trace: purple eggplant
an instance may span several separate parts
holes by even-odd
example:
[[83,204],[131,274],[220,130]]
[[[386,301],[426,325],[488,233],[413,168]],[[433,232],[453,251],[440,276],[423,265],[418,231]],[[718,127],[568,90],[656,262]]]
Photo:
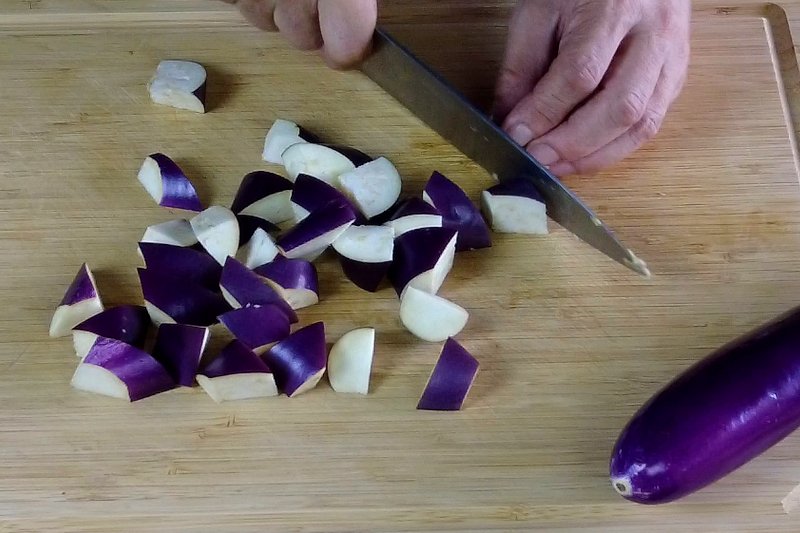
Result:
[[342,174],[338,178],[338,186],[367,219],[377,217],[394,206],[401,194],[402,180],[395,166],[387,158],[381,157]]
[[673,501],[711,484],[767,450],[800,426],[800,307],[787,314],[724,346],[688,369],[649,400],[633,417],[619,436],[611,456],[610,471],[612,486],[624,497],[635,502],[653,504]]
[[213,361],[203,369],[202,373],[196,376],[197,382],[209,395],[213,400],[217,402],[273,396],[277,396],[278,392],[273,374],[265,362],[238,340],[232,340]]
[[290,259],[280,256],[273,261],[256,268],[254,272],[270,283],[295,310],[317,304],[319,300],[319,285],[316,267],[311,262],[300,259]]
[[408,199],[399,205],[385,225],[393,228],[395,233],[395,238],[413,230],[431,227],[442,227],[442,216],[436,208],[421,199],[415,197]]
[[144,243],[158,243],[184,247],[190,247],[195,245],[199,242],[196,237],[189,221],[185,219],[177,219],[150,226],[147,228],[140,241]]
[[342,268],[347,278],[360,288],[370,292],[377,291],[386,275],[392,263],[394,244],[394,229],[387,226],[350,226],[332,245],[339,255]]
[[530,179],[522,178],[516,178],[501,182],[482,192],[482,209],[494,232],[506,233],[535,234],[548,234],[546,207],[543,199]]
[[230,309],[221,295],[195,283],[176,277],[164,276],[146,269],[139,268],[138,272],[146,308],[153,322],[158,325],[165,323],[176,323],[203,326],[208,326],[216,323],[218,316]]
[[265,360],[274,373],[275,379],[279,390],[291,397],[295,396],[314,388],[324,373],[327,359],[325,337],[325,329],[322,322],[316,322],[294,332],[287,338],[271,347],[263,356]]
[[290,321],[281,307],[274,305],[258,305],[236,309],[228,312],[219,317],[220,322],[241,342],[249,349],[258,354],[263,353],[270,344],[284,339],[290,335]]
[[191,387],[194,383],[200,361],[207,344],[209,336],[209,328],[182,324],[163,323],[159,326],[152,356],[163,365],[176,383],[180,386]]
[[402,296],[405,288],[410,285],[429,293],[434,294],[438,291],[452,267],[458,233],[454,229],[440,228],[424,228],[405,233],[395,240],[393,261],[389,271],[389,277],[398,295]]
[[93,275],[88,265],[84,263],[80,268],[55,311],[50,324],[49,333],[50,337],[59,337],[68,335],[75,326],[104,310]]
[[279,248],[286,257],[313,260],[337,239],[356,219],[356,215],[350,207],[339,204],[330,204],[315,211],[283,235],[277,242]]
[[449,338],[445,343],[439,357],[418,404],[416,409],[425,410],[451,411],[460,410],[471,388],[480,366],[478,361],[454,339]]
[[290,146],[282,153],[281,158],[285,169],[290,179],[294,181],[301,173],[313,176],[330,184],[334,184],[339,175],[371,160],[369,156],[353,148],[309,143],[298,143]]
[[290,197],[292,193],[292,182],[277,174],[265,171],[253,171],[244,176],[238,190],[231,207],[232,212],[238,215],[244,215],[256,217],[266,220],[275,225],[291,219],[293,215],[290,203]]
[[145,159],[138,174],[138,180],[158,205],[165,207],[181,209],[198,212],[204,209],[198,197],[196,190],[179,166],[166,155],[156,152]]
[[73,376],[71,383],[74,388],[85,391],[123,399],[133,402],[175,388],[175,383],[163,366],[150,355],[119,340],[100,337],[95,342],[90,351],[78,366]]
[[159,63],[154,76],[150,82],[148,88],[151,99],[154,103],[205,114],[206,87],[207,75],[205,68],[197,62],[181,60],[164,60]]
[[202,247],[222,266],[228,256],[235,256],[240,244],[240,233],[238,220],[231,210],[221,206],[212,206],[193,217],[190,221],[191,226]]
[[349,207],[355,212],[356,210],[347,197],[334,187],[328,183],[312,176],[301,174],[296,179],[291,195],[291,205],[294,215],[295,222],[299,222],[306,218],[311,212],[316,211],[331,204],[341,204]]
[[190,282],[198,284],[208,288],[214,289],[218,286],[222,268],[212,257],[205,252],[189,248],[156,243],[139,243],[140,253],[144,260],[147,269],[157,274],[169,277],[178,277]]
[[122,305],[113,307],[91,317],[77,325],[73,330],[73,342],[77,357],[83,358],[88,354],[98,337],[103,337],[118,340],[137,348],[143,348],[150,323],[150,318],[144,306],[130,305]]
[[435,170],[424,188],[423,199],[437,209],[443,217],[443,227],[458,230],[457,251],[491,247],[491,236],[488,228],[477,207],[473,204],[464,191],[453,182]]
[[226,301],[234,308],[239,308],[256,305],[275,305],[281,308],[292,323],[297,322],[298,317],[291,307],[273,287],[262,281],[260,277],[237,260],[229,257],[223,268],[220,284],[221,291]]

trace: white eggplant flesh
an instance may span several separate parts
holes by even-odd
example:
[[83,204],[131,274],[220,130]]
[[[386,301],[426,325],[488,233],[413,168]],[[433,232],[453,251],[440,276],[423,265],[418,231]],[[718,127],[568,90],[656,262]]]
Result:
[[420,290],[412,286],[406,288],[401,299],[400,310],[400,320],[407,330],[422,340],[429,342],[440,342],[456,335],[466,326],[469,316],[465,309],[450,301],[437,295]]

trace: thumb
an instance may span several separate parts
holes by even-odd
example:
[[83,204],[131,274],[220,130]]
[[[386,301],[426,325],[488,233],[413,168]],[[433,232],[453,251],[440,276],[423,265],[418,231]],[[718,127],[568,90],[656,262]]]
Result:
[[501,123],[516,104],[531,92],[536,84],[547,71],[551,62],[557,51],[556,28],[558,19],[557,10],[543,6],[539,3],[522,1],[518,2],[510,19],[505,55],[497,78],[492,116],[496,122]]

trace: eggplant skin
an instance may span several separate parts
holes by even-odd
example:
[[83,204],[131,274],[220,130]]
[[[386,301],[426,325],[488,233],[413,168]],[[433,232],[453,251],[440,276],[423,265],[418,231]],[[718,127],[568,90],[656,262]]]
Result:
[[800,426],[800,306],[790,312],[717,350],[684,372],[648,401],[633,417],[619,436],[611,456],[610,471],[612,486],[624,497],[637,503],[656,504],[677,500],[718,480],[773,446]]

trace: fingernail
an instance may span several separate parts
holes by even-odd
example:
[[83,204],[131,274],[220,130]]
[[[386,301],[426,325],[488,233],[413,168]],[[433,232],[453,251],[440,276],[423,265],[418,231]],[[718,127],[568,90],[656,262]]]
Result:
[[560,160],[560,157],[554,149],[545,144],[535,144],[528,151],[538,162],[545,166],[551,165]]
[[530,142],[533,138],[533,134],[529,127],[522,123],[519,123],[510,128],[509,133],[510,137],[518,144],[524,146]]

